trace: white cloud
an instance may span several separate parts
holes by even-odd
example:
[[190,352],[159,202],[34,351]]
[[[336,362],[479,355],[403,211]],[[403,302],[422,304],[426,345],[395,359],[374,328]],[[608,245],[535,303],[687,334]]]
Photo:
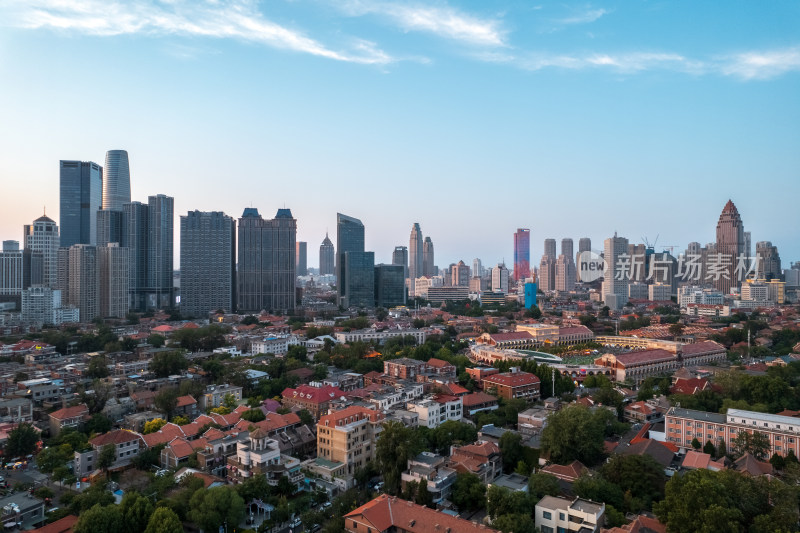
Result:
[[558,21],[561,25],[567,25],[586,24],[591,23],[599,19],[610,12],[605,9],[599,8],[597,9],[587,9],[582,12],[569,17],[563,18]]
[[762,52],[747,52],[725,57],[720,60],[719,69],[723,74],[738,77],[745,80],[763,80],[773,78],[792,71],[800,71],[800,47],[792,47],[787,49]]
[[136,0],[124,1],[82,0],[21,0],[12,7],[11,24],[31,29],[48,28],[101,36],[110,36],[136,33],[197,36],[238,39],[341,61],[365,64],[385,64],[393,62],[393,58],[381,50],[372,42],[358,40],[346,51],[334,50],[300,32],[277,24],[265,18],[256,8],[256,3],[250,0]]
[[463,13],[451,7],[439,7],[422,4],[416,5],[387,2],[353,0],[346,2],[336,2],[337,6],[353,17],[371,14],[387,17],[405,31],[415,31],[431,33],[441,37],[482,46],[506,46],[505,33],[497,20],[483,19]]

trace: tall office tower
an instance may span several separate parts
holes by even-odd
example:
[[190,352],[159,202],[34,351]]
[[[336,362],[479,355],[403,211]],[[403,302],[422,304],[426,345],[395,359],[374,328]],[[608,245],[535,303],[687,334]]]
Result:
[[60,227],[61,231],[60,246],[69,247],[75,244],[95,244],[97,232],[96,227],[97,220],[95,215],[101,206],[102,196],[102,184],[103,168],[93,162],[69,161],[61,160],[60,165]]
[[544,292],[552,291],[556,290],[556,259],[544,253],[540,262],[538,276],[538,289]]
[[751,232],[746,231],[743,232],[744,240],[744,248],[743,252],[747,258],[751,258],[753,251],[751,238]]
[[148,251],[148,237],[149,219],[148,214],[149,206],[140,202],[131,202],[123,206],[123,225],[126,235],[123,239],[130,251],[130,271],[129,282],[130,308],[137,311],[143,311],[147,309],[148,265],[147,257]]
[[472,277],[476,277],[479,278],[483,277],[484,271],[481,260],[479,258],[475,258],[473,261],[472,273]]
[[375,303],[375,273],[374,252],[356,251],[348,251],[343,254],[344,273],[343,283],[339,283],[343,288],[342,306],[346,308],[353,307],[372,307]]
[[335,251],[334,246],[326,231],[326,236],[321,245],[319,254],[320,256],[319,260],[320,268],[320,275],[331,275],[335,274]]
[[349,252],[364,252],[365,248],[364,241],[364,225],[360,220],[337,212],[337,252],[336,256],[337,260],[336,269],[339,304],[346,308],[349,305],[345,305],[347,296],[346,269],[345,254]]
[[549,238],[544,240],[544,255],[553,259],[554,261],[557,257],[556,248],[556,239]]
[[574,290],[575,286],[576,272],[576,266],[571,254],[569,256],[562,253],[555,262],[555,290],[557,291],[568,292]]
[[221,212],[211,212],[189,211],[186,216],[180,216],[180,236],[181,294],[180,310],[182,315],[194,317],[207,317],[208,313],[220,309],[230,312],[235,308],[236,274],[235,223],[233,218]]
[[40,252],[34,252],[29,249],[22,250],[23,264],[23,289],[27,289],[33,285],[43,286],[44,282],[44,265],[43,254]]
[[52,288],[56,286],[58,273],[58,251],[60,244],[59,228],[54,221],[45,215],[34,220],[33,224],[24,226],[24,248],[34,253],[40,253],[42,257],[42,276],[41,283]]
[[408,250],[409,252],[409,278],[412,280],[423,276],[423,238],[419,223],[414,223],[411,230]]
[[591,252],[591,239],[585,237],[579,239],[578,251],[575,255],[576,269],[576,277],[577,281],[582,281],[580,268],[578,268],[580,259],[580,255],[584,252]]
[[296,276],[305,276],[308,274],[307,259],[307,242],[297,241],[296,244],[295,258],[296,262]]
[[404,305],[406,304],[405,266],[398,264],[379,264],[374,266],[374,284],[375,306],[387,308]]
[[756,253],[758,268],[758,279],[773,280],[778,280],[782,279],[781,259],[777,247],[773,246],[770,241],[759,241],[756,245]]
[[68,273],[69,299],[67,303],[79,308],[81,322],[90,322],[99,316],[99,285],[97,250],[95,246],[83,244],[76,244],[68,248]]
[[629,244],[628,247],[627,252],[630,257],[630,268],[629,279],[633,282],[644,282],[647,276],[646,265],[647,247],[643,244]]
[[563,238],[561,242],[561,254],[566,256],[568,258],[574,258],[574,244],[572,238]]
[[422,276],[431,277],[437,274],[434,259],[434,246],[430,236],[424,238],[423,249],[423,265]]
[[102,196],[102,210],[122,211],[124,204],[131,202],[130,176],[128,154],[126,150],[109,150],[106,154],[105,162],[104,177]]
[[106,317],[121,318],[125,317],[129,310],[130,248],[120,247],[118,243],[110,243],[105,246],[97,248],[97,268],[99,279],[99,292],[100,300],[99,307],[100,317]]
[[296,222],[289,209],[279,209],[274,220],[264,220],[255,208],[245,208],[239,223],[238,248],[238,311],[253,312],[265,311],[286,313],[295,310],[296,300],[295,284],[296,280]]
[[619,238],[615,232],[614,237],[604,240],[604,258],[607,268],[602,287],[602,292],[603,300],[607,306],[614,310],[620,309],[627,303],[628,299],[629,270],[619,260],[620,256],[628,253],[628,239],[621,237]]
[[170,308],[174,306],[173,258],[174,212],[174,201],[172,197],[161,194],[148,197],[147,266],[147,306],[151,309],[159,309]]
[[670,295],[677,296],[680,279],[677,275],[678,262],[676,258],[666,251],[659,253],[655,253],[651,255],[648,267],[648,277],[655,283],[670,285]]
[[499,264],[492,268],[492,292],[501,292],[504,294],[508,294],[509,286],[509,272],[504,264]]
[[0,297],[11,297],[20,298],[23,290],[23,253],[20,249],[18,241],[8,240],[2,242],[2,252],[0,252]]
[[404,246],[395,246],[392,256],[392,265],[400,265],[404,267],[404,279],[409,278],[409,265],[408,248]]
[[451,284],[454,286],[461,286],[468,287],[469,285],[470,276],[469,267],[461,259],[458,263],[451,268]]
[[127,247],[126,233],[123,228],[124,215],[122,210],[112,210],[102,209],[97,212],[97,235],[96,240],[98,248],[104,246],[110,243],[117,243],[123,247]]
[[742,220],[738,211],[732,201],[728,200],[721,214],[717,225],[716,236],[716,251],[713,258],[708,258],[714,262],[709,263],[709,274],[712,274],[712,280],[716,288],[724,294],[729,294],[732,287],[737,287],[741,286],[741,280],[736,280],[735,269],[738,258],[744,251],[744,233]]
[[514,277],[515,281],[520,281],[530,277],[530,229],[524,228],[518,228],[514,235]]

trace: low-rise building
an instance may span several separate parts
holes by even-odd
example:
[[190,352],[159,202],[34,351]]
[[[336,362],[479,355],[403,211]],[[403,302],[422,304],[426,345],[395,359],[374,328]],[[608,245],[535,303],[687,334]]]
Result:
[[530,401],[534,401],[540,399],[540,380],[536,375],[527,372],[523,372],[516,368],[512,368],[510,372],[491,375],[484,378],[483,383],[484,389],[487,393],[494,394],[501,398],[507,399],[520,398]]
[[438,394],[424,399],[407,403],[407,409],[419,415],[419,424],[426,427],[433,429],[450,420],[457,421],[461,420],[463,415],[462,398],[448,395]]
[[443,501],[449,499],[456,476],[456,470],[445,467],[445,457],[426,451],[419,454],[408,461],[408,469],[400,475],[403,488],[410,482],[425,483],[435,505]]
[[477,475],[485,484],[489,483],[502,473],[502,461],[499,446],[491,442],[485,441],[480,441],[476,443],[463,446],[452,446],[450,456],[447,462],[447,466],[459,472],[470,473]]
[[605,504],[594,502],[580,498],[570,499],[552,496],[545,496],[535,505],[535,525],[543,533],[577,532],[584,533],[591,533],[598,532],[604,523]]
[[63,408],[49,414],[49,418],[50,432],[52,437],[56,436],[65,428],[72,428],[79,429],[85,421],[89,420],[89,408],[84,404],[80,404],[76,406]]
[[465,418],[471,418],[476,414],[483,411],[490,411],[498,409],[499,405],[498,398],[490,394],[478,391],[473,393],[462,396],[463,412]]
[[295,407],[308,410],[316,420],[328,411],[331,402],[335,401],[344,396],[344,391],[336,387],[312,383],[311,385],[300,385],[295,388],[287,388],[282,393],[282,402],[285,407],[290,408]]
[[76,451],[74,457],[74,473],[79,478],[87,476],[99,468],[98,463],[98,458],[104,447],[110,445],[114,447],[115,455],[113,463],[107,469],[111,471],[126,467],[144,448],[144,441],[139,434],[126,430],[114,430],[93,438],[88,442],[92,449],[81,451]]
[[237,403],[242,400],[242,387],[228,384],[224,384],[222,385],[211,385],[207,387],[205,392],[201,398],[201,409],[204,411],[218,407],[224,404],[226,396],[231,395]]
[[334,335],[338,343],[346,343],[359,342],[383,344],[387,340],[391,338],[413,336],[418,346],[424,344],[427,336],[425,330],[415,329],[392,329],[380,331],[371,329],[346,332],[338,332]]
[[[375,458],[375,447],[382,428],[383,414],[377,411],[356,406],[352,406],[321,417],[317,425],[317,457],[333,463],[330,468],[332,472],[340,472],[341,476],[345,478],[348,489],[352,484],[352,478],[356,470],[364,466]],[[343,465],[342,469],[337,465]]]

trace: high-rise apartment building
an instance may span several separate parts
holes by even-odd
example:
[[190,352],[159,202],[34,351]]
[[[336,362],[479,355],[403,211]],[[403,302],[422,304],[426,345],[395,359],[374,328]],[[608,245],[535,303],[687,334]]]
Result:
[[602,292],[603,300],[608,307],[615,310],[621,309],[628,302],[629,267],[625,266],[624,261],[620,261],[620,257],[628,253],[628,239],[621,237],[619,238],[615,232],[614,237],[604,240],[604,258],[607,268],[602,287]]
[[470,276],[469,267],[461,260],[451,268],[451,286],[469,287]]
[[519,281],[530,278],[530,229],[524,228],[518,228],[514,235],[514,280]]
[[779,280],[782,278],[781,259],[777,247],[772,245],[771,241],[761,241],[756,243],[756,257],[758,272],[756,279],[775,280]]
[[744,240],[744,248],[743,252],[745,256],[749,258],[753,257],[753,253],[752,242],[751,232],[750,231],[743,232]]
[[123,206],[124,231],[127,235],[123,239],[130,251],[129,263],[130,267],[129,282],[130,304],[131,309],[138,311],[143,311],[147,309],[148,267],[148,230],[149,224],[148,205],[140,202],[131,202]]
[[434,250],[434,246],[431,237],[427,236],[424,240],[423,247],[423,276],[431,277],[437,274],[435,265]]
[[60,227],[61,231],[60,246],[69,247],[75,244],[96,244],[96,213],[100,209],[102,200],[102,181],[103,171],[102,167],[93,162],[71,161],[61,160],[60,165]]
[[124,318],[129,310],[130,251],[127,247],[120,247],[118,243],[110,243],[102,247],[97,247],[97,270],[99,278],[99,312],[101,317]]
[[374,266],[374,285],[375,305],[379,307],[389,308],[406,304],[406,298],[405,269],[403,265],[395,265],[379,264]]
[[41,254],[42,262],[42,272],[41,283],[46,286],[52,288],[56,286],[58,274],[58,251],[60,244],[60,238],[59,229],[55,222],[45,215],[34,220],[33,224],[24,226],[24,247],[26,251]]
[[335,248],[327,233],[326,236],[321,245],[319,255],[320,275],[331,275],[335,274]]
[[180,309],[182,315],[193,317],[207,317],[209,312],[221,309],[227,312],[233,311],[236,303],[235,293],[236,287],[236,253],[235,220],[221,212],[211,212],[189,211],[186,216],[180,216],[180,234],[181,296]]
[[745,245],[743,225],[741,217],[737,209],[731,200],[728,200],[721,214],[717,225],[716,236],[716,253],[709,258],[709,275],[716,288],[724,294],[729,294],[732,287],[737,287],[741,286],[741,280],[736,279],[735,269],[739,256],[743,254]]
[[481,260],[478,258],[474,258],[473,261],[472,273],[472,277],[482,278],[484,274],[484,271]]
[[414,223],[411,230],[408,249],[409,257],[409,278],[413,280],[424,275],[423,256],[423,238],[419,223]]
[[81,322],[90,322],[99,316],[100,310],[100,286],[98,273],[97,247],[85,244],[76,244],[68,248],[67,262],[68,282],[68,304],[72,305],[79,309]]
[[264,220],[255,208],[246,208],[239,220],[238,253],[238,303],[239,311],[252,312],[266,311],[287,313],[294,310],[296,303],[295,283],[296,279],[296,222],[289,209],[279,209],[274,220]]
[[409,261],[408,248],[405,246],[395,246],[392,256],[392,264],[396,265],[400,265],[404,267],[404,279],[409,277]]
[[97,212],[97,233],[96,242],[98,247],[104,246],[110,243],[118,243],[122,246],[127,246],[126,233],[123,226],[124,214],[122,210],[112,210],[102,209]]
[[[336,267],[338,296],[340,305],[347,307],[348,289],[346,281],[347,279],[345,255],[349,252],[359,252],[363,253],[365,250],[364,225],[360,220],[337,212],[337,263]],[[373,264],[370,268],[371,276],[374,276],[374,255],[373,257]],[[358,276],[351,276],[352,281],[358,279]],[[367,283],[360,283],[362,290]],[[374,279],[370,285],[374,287]],[[355,257],[352,262],[355,266]],[[365,262],[367,258],[362,258]]]
[[586,237],[579,239],[578,250],[577,254],[575,255],[576,267],[576,275],[577,281],[583,281],[581,278],[581,274],[580,270],[578,266],[580,259],[580,255],[584,252],[591,252],[591,239]]
[[174,305],[173,261],[174,209],[174,201],[172,197],[160,194],[148,197],[147,266],[147,307],[151,309],[160,309],[169,308]]
[[124,204],[131,202],[130,176],[128,154],[126,150],[110,150],[106,152],[102,197],[102,210],[122,211]]
[[509,273],[504,264],[497,264],[492,270],[492,292],[501,292],[504,294],[508,294],[509,288]]
[[574,246],[572,238],[563,238],[561,242],[561,254],[569,258],[574,258]]
[[[538,276],[538,288],[543,292],[548,292],[556,290],[556,259],[545,253],[542,257],[540,262]],[[555,247],[555,242],[553,239],[553,244]]]
[[0,297],[11,297],[20,298],[23,290],[23,253],[20,249],[18,241],[7,240],[2,242],[2,252],[0,252]]
[[307,259],[307,242],[297,241],[296,244],[295,261],[296,259],[296,276],[305,276],[308,274]]
[[574,290],[576,277],[576,266],[571,254],[568,256],[562,253],[557,259],[555,263],[555,291],[568,292]]

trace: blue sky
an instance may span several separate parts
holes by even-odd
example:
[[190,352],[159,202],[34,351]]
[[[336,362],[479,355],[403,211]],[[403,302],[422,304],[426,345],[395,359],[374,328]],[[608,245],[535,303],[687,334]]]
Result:
[[513,233],[518,226],[532,228],[532,259],[538,263],[544,238],[591,237],[595,248],[615,231],[638,243],[642,236],[682,250],[689,241],[713,242],[717,217],[728,198],[733,198],[754,241],[769,240],[778,245],[785,266],[800,259],[797,201],[800,182],[800,2],[738,2],[698,4],[694,2],[541,3],[518,0],[491,2],[421,2],[344,0],[198,1],[7,0],[0,7],[0,239],[21,239],[21,226],[40,215],[43,205],[58,220],[58,159],[103,160],[106,149],[129,150],[134,200],[162,192],[175,197],[176,216],[191,209],[220,210],[236,217],[250,204],[267,217],[286,205],[298,220],[298,239],[309,241],[309,265],[317,265],[317,248],[328,228],[334,238],[336,211],[360,218],[366,225],[367,248],[388,263],[393,246],[406,245],[413,221],[434,240],[439,266],[479,256],[485,264],[512,260]]

